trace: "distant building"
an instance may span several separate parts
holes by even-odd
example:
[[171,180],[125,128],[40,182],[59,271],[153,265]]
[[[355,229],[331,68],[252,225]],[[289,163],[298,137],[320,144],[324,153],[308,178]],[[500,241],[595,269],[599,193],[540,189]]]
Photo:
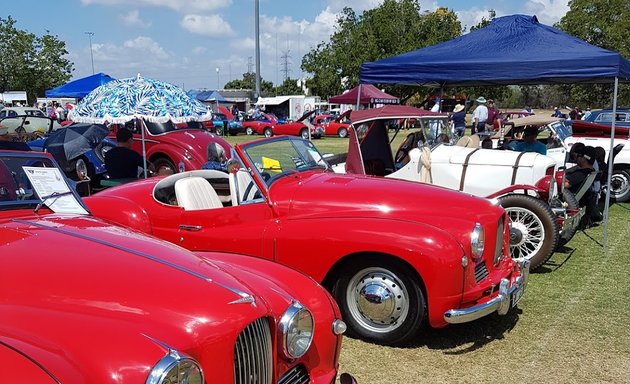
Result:
[[0,94],[0,102],[4,105],[18,105],[27,106],[28,104],[27,96],[26,91],[7,91]]

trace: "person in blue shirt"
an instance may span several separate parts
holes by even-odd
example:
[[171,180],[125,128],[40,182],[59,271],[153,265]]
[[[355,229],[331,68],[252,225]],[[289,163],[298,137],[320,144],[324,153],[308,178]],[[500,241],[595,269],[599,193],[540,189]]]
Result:
[[537,140],[538,132],[538,128],[534,126],[527,126],[524,131],[523,137],[523,141],[512,141],[508,146],[508,148],[516,151],[525,152],[536,152],[546,156],[547,150],[546,145],[545,145]]
[[208,161],[202,165],[201,169],[217,170],[227,172],[226,159],[225,151],[222,146],[216,143],[209,143],[207,150]]

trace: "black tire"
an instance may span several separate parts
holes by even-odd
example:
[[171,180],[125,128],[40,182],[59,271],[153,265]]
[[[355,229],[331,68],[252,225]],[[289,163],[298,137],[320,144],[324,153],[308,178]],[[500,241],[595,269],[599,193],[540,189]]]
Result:
[[[579,209],[579,203],[576,198],[574,194],[567,189],[564,189],[563,194],[563,202],[566,203],[566,208],[572,210]],[[578,230],[578,226],[574,226],[574,228],[570,228],[563,232],[558,241],[557,245],[556,250],[562,247],[568,243],[572,238]]]
[[546,202],[530,196],[515,194],[511,194],[499,199],[501,206],[505,209],[510,221],[510,253],[513,258],[524,258],[530,261],[530,269],[534,270],[546,262],[551,256],[556,248],[559,238],[559,230],[554,213]]
[[346,138],[348,134],[348,132],[346,128],[340,128],[338,131],[338,136],[341,138]]
[[[424,295],[415,276],[401,263],[384,261],[376,257],[364,257],[340,268],[343,272],[334,283],[332,293],[339,305],[344,320],[348,327],[347,335],[383,345],[397,346],[409,343],[422,329],[426,316],[426,304]],[[366,297],[366,290],[371,297],[387,294],[370,303]]]
[[269,137],[273,136],[273,132],[270,127],[269,129],[268,127],[263,129],[263,134],[265,137]]
[[613,200],[621,203],[630,201],[630,173],[626,170],[621,169],[617,169],[613,171],[611,179],[611,188],[610,195]]
[[178,173],[178,170],[174,164],[169,158],[163,157],[159,157],[153,161],[152,162],[153,165],[155,169],[156,174],[160,175],[163,174],[167,174],[169,173],[165,173],[169,169],[174,173]]
[[245,133],[248,135],[253,135],[254,133],[253,129],[250,127],[246,127]]
[[303,139],[308,140],[309,138],[309,132],[307,128],[302,128],[300,132],[300,135]]
[[223,136],[223,128],[221,127],[216,127],[215,130],[215,134],[219,136]]

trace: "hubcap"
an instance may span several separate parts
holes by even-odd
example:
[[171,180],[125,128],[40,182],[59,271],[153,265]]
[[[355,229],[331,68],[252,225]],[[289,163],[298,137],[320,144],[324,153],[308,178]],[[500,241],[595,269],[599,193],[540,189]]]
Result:
[[363,327],[373,332],[385,333],[393,331],[401,325],[407,317],[409,309],[409,296],[406,288],[391,271],[383,268],[371,267],[363,270],[354,275],[349,284],[347,292],[347,303],[353,318]]
[[510,221],[510,250],[513,258],[524,258],[529,259],[539,252],[545,240],[544,226],[539,217],[529,210],[521,207],[511,207],[505,209]]
[[611,180],[611,192],[615,197],[620,196],[627,193],[630,183],[630,182],[623,174],[619,173],[613,173]]

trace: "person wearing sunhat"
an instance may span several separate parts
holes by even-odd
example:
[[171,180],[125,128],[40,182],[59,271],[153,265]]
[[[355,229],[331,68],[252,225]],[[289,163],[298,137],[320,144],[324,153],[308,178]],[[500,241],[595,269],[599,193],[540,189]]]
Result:
[[523,137],[523,141],[513,141],[508,147],[513,150],[523,152],[534,152],[539,153],[543,155],[547,155],[547,149],[545,145],[541,142],[537,140],[538,132],[538,128],[535,126],[528,126],[524,128]]
[[452,121],[453,125],[454,134],[458,137],[463,137],[465,132],[466,126],[466,114],[464,106],[459,103],[455,105],[453,112],[450,116],[450,121]]
[[488,109],[486,105],[486,100],[482,95],[476,99],[478,105],[475,109],[472,116],[473,124],[471,128],[471,134],[479,133],[481,132],[485,132],[485,127],[488,116]]

